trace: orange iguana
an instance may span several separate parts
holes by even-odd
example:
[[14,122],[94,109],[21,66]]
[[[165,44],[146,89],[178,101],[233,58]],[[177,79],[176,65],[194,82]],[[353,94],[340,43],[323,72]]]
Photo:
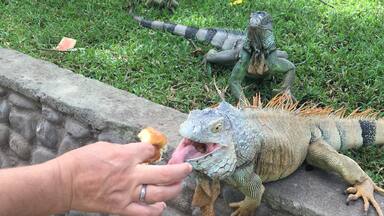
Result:
[[[175,150],[169,163],[178,163],[186,161],[192,165],[195,171],[202,173],[215,181],[221,180],[235,187],[245,195],[245,199],[240,202],[229,204],[236,209],[231,216],[242,216],[249,215],[259,206],[264,189],[263,183],[281,179],[293,173],[305,160],[311,165],[330,171],[336,172],[347,182],[352,186],[345,191],[349,194],[347,201],[363,198],[364,204],[364,210],[366,214],[371,203],[379,216],[383,216],[382,210],[374,197],[374,191],[384,194],[384,190],[378,187],[356,162],[337,151],[372,145],[384,145],[384,119],[377,119],[371,109],[360,113],[356,111],[345,118],[345,109],[333,110],[329,108],[319,108],[315,106],[300,106],[288,99],[286,95],[273,98],[264,108],[261,104],[260,97],[256,97],[253,106],[236,108],[225,102],[220,103],[218,107],[192,111],[185,122],[181,124],[179,132],[184,138]],[[202,184],[198,185],[195,196],[205,198],[205,202],[196,203],[209,208],[217,197],[214,193],[206,193],[207,182],[202,181]]]

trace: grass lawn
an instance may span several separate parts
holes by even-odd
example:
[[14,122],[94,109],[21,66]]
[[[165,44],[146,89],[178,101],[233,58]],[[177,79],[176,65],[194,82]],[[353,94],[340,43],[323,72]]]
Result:
[[[86,76],[112,85],[161,104],[186,112],[192,109],[204,107],[218,102],[219,98],[213,85],[213,79],[205,75],[201,63],[203,56],[192,56],[195,49],[190,42],[179,37],[139,27],[129,16],[125,8],[128,0],[90,1],[59,1],[55,0],[37,1],[0,0],[0,46],[15,49],[33,56],[47,60]],[[384,98],[384,41],[383,37],[384,5],[381,0],[360,1],[348,0],[327,0],[333,7],[328,6],[317,0],[283,0],[253,1],[247,0],[242,4],[230,7],[229,0],[180,0],[180,6],[172,15],[168,11],[141,7],[136,9],[138,14],[150,18],[203,27],[223,27],[237,29],[245,29],[250,12],[256,10],[265,10],[274,17],[274,30],[278,47],[288,52],[291,60],[297,65],[297,77],[293,92],[298,99],[336,107],[344,106],[351,110],[358,107],[383,110]],[[376,148],[370,148],[362,150],[346,152],[361,164],[374,180],[384,186],[384,151]],[[283,76],[279,75],[264,82],[247,81],[245,85],[249,96],[260,91],[265,98],[270,98],[270,90],[279,84]],[[55,47],[63,36],[71,37],[78,40],[77,47],[86,49],[77,52],[65,53],[51,52],[44,49]],[[213,68],[219,88],[223,89],[226,85],[231,69],[218,67]],[[212,47],[197,43],[205,52]],[[228,95],[230,101],[235,101]]]

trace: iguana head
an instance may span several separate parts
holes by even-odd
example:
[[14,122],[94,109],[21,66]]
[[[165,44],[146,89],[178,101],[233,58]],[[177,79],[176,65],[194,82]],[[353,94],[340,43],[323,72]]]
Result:
[[250,18],[249,24],[249,28],[254,29],[272,29],[272,17],[266,12],[262,11],[259,11],[251,13]]
[[235,147],[233,141],[233,135],[234,131],[233,120],[238,116],[238,110],[236,109],[226,102],[222,102],[217,108],[207,108],[203,110],[195,110],[190,113],[186,121],[181,124],[179,132],[184,137],[174,152],[169,162],[171,164],[176,163],[180,163],[185,161],[191,164],[195,170],[202,172],[212,178],[218,178],[222,179],[228,176],[234,171],[236,164],[236,158]]

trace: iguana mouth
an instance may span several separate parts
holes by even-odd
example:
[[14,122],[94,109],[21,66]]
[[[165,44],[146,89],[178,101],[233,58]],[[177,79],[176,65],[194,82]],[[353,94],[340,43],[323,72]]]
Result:
[[169,161],[168,164],[172,164],[181,163],[186,161],[190,161],[197,160],[201,158],[205,157],[211,154],[215,151],[221,148],[221,145],[220,145],[216,143],[203,143],[197,142],[187,138],[184,138],[175,150],[172,155],[172,157]]
[[192,156],[191,157],[185,159],[190,160],[195,160],[206,156],[212,153],[216,150],[220,148],[220,145],[216,143],[204,143],[196,142],[192,140],[185,138],[183,142],[184,145],[192,145],[195,149],[198,152],[193,152],[193,154],[188,156]]

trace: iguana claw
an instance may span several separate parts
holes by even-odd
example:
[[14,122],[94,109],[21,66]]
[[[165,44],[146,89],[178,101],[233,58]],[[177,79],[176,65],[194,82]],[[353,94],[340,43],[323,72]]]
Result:
[[211,65],[208,61],[205,55],[204,58],[202,61],[201,65],[204,65],[206,74],[210,77],[212,76],[212,69]]
[[273,95],[281,94],[282,95],[286,95],[290,98],[291,98],[293,102],[296,102],[297,101],[293,94],[292,93],[290,89],[291,88],[288,88],[284,89],[273,89],[272,92]]
[[347,198],[347,205],[351,201],[357,200],[358,198],[362,198],[364,203],[364,209],[365,215],[367,215],[369,206],[370,204],[371,203],[375,209],[378,215],[379,216],[383,216],[383,213],[380,207],[380,206],[375,199],[373,195],[375,191],[380,193],[384,195],[384,189],[381,188],[376,185],[375,184],[371,179],[367,179],[361,183],[357,183],[352,187],[347,188],[345,192],[349,194]]
[[246,197],[245,199],[239,202],[234,202],[229,204],[230,207],[233,208],[238,208],[230,215],[233,216],[249,216],[254,212],[258,205],[257,206],[257,201]]

